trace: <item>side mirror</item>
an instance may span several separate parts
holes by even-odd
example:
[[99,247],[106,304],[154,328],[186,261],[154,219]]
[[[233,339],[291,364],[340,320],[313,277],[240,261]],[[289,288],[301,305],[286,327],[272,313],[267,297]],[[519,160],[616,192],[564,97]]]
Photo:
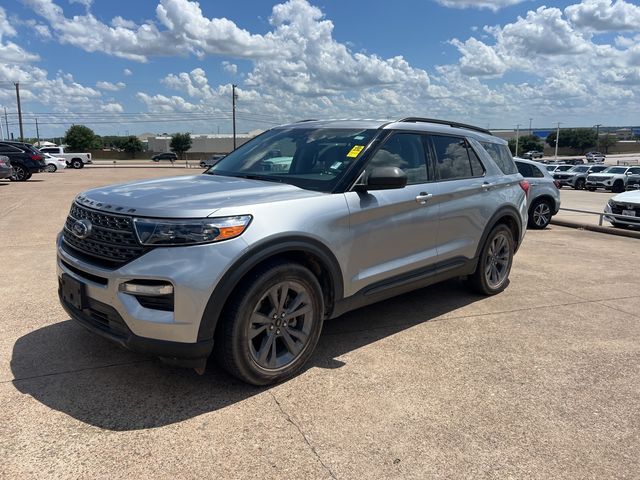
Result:
[[378,190],[397,189],[404,188],[408,181],[406,173],[397,167],[378,167],[373,169],[365,179],[365,184],[355,185],[354,190],[359,191]]

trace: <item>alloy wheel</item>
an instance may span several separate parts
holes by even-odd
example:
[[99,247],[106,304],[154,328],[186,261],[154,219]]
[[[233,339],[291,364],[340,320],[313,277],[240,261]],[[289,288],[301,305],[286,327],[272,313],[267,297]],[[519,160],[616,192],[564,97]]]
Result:
[[509,271],[510,255],[510,244],[505,233],[500,232],[492,240],[487,253],[485,268],[485,278],[488,284],[492,288],[497,288],[503,283],[507,276]]
[[534,222],[538,227],[542,227],[549,223],[551,213],[550,208],[547,203],[543,202],[536,206],[533,212]]

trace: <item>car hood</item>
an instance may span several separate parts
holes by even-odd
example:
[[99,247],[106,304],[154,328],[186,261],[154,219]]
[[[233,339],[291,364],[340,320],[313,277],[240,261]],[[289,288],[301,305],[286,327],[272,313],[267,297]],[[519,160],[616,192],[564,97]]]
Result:
[[[594,174],[590,174],[589,173],[588,178],[598,179],[596,178],[608,178],[613,176],[617,174],[609,173],[596,173]],[[621,175],[619,174],[618,174],[616,175]]]
[[223,207],[239,207],[256,204],[325,195],[321,193],[302,189],[292,185],[256,180],[205,174],[191,176],[182,176],[126,183],[89,190],[75,197],[77,202],[88,207],[115,213],[153,217],[176,218],[200,218],[210,216]]
[[629,191],[616,195],[611,199],[615,202],[622,203],[636,204],[640,204],[640,190]]

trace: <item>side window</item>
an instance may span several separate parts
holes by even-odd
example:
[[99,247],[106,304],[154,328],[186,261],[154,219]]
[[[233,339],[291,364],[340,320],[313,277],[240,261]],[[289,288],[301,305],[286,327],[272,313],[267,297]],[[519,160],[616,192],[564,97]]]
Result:
[[532,166],[528,164],[520,162],[515,162],[517,167],[518,172],[524,177],[527,178],[532,178],[534,175]]
[[640,174],[640,168],[632,168],[629,170],[629,174],[631,174],[635,175]]
[[544,178],[544,175],[540,168],[536,166],[531,166],[532,171],[534,179],[535,178]]
[[488,142],[482,142],[482,145],[492,158],[498,167],[504,174],[508,175],[517,173],[517,171],[513,158],[509,149],[506,145],[502,145]]
[[386,166],[397,167],[403,170],[406,174],[408,178],[407,184],[413,184],[424,183],[429,180],[427,171],[425,151],[422,136],[418,134],[406,133],[398,133],[391,136],[373,156],[370,160],[366,168],[367,172],[374,168]]
[[7,153],[12,154],[17,153],[21,153],[21,150],[18,149],[10,145],[0,143],[0,153]]
[[468,146],[468,142],[463,138],[446,136],[433,135],[432,138],[435,154],[437,178],[440,180],[447,180],[467,178],[482,176],[484,169],[480,161],[474,151]]

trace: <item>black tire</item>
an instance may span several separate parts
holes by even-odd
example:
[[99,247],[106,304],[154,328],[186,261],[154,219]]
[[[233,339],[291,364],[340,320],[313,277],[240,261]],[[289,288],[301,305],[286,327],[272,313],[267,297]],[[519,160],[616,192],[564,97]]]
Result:
[[79,169],[83,168],[84,165],[81,159],[73,159],[71,162],[71,166],[75,169]]
[[[485,295],[494,295],[501,292],[510,284],[508,279],[513,260],[514,246],[513,233],[505,224],[498,224],[491,232],[487,238],[481,250],[476,269],[474,273],[468,277],[467,282],[470,289],[477,293]],[[492,278],[492,273],[494,268],[499,269],[499,278],[494,282]],[[500,245],[504,241],[505,251],[500,248],[496,250],[496,246]],[[500,261],[496,262],[499,256]]]
[[582,190],[584,189],[586,184],[586,180],[581,178],[580,178],[576,180],[574,187],[574,189],[578,190]]
[[56,172],[57,170],[57,166],[54,164],[47,164],[47,166],[45,169],[47,172],[52,173]]
[[592,187],[587,187],[586,189],[591,192],[596,191],[596,188]]
[[313,352],[321,332],[324,313],[323,297],[321,287],[316,277],[307,268],[295,263],[269,262],[252,273],[239,285],[226,306],[216,333],[214,352],[217,362],[230,374],[252,385],[265,385],[280,382],[294,375],[302,368]]
[[11,181],[27,181],[31,176],[29,173],[23,166],[19,165],[14,165],[13,168],[13,173],[11,177],[10,178]]
[[613,184],[611,188],[612,193],[620,193],[624,191],[625,190],[624,183],[622,180],[616,180]]
[[528,227],[534,229],[543,229],[547,227],[550,222],[552,215],[552,206],[548,200],[540,199],[533,203],[529,210]]

